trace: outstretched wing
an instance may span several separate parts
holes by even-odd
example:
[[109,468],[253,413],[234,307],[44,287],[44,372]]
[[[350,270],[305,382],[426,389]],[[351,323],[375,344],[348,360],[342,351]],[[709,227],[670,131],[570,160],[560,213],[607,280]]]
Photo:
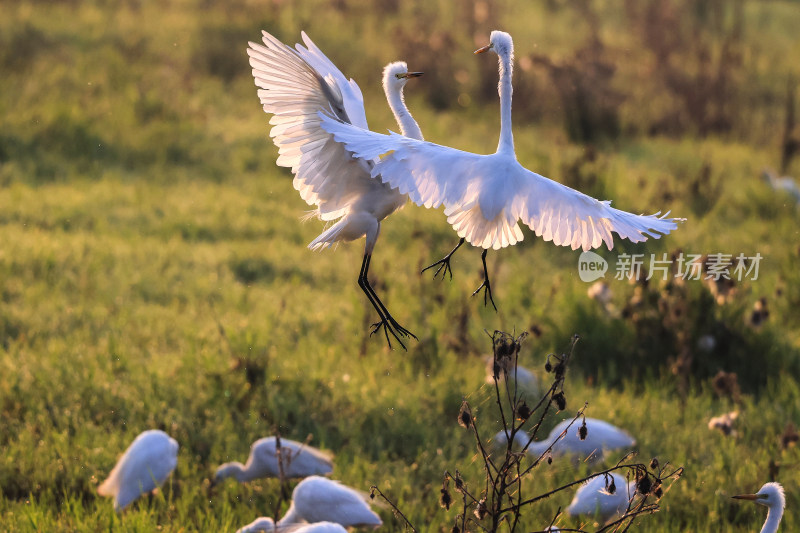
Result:
[[573,249],[582,248],[584,251],[601,246],[604,241],[609,250],[614,247],[612,232],[633,242],[641,242],[651,238],[657,239],[677,228],[677,222],[684,219],[666,218],[670,214],[638,215],[611,207],[611,201],[600,201],[573,189],[532,172],[525,170],[528,175],[525,188],[520,191],[516,199],[521,203],[520,219],[539,236],[560,246],[569,246]]
[[265,112],[272,114],[270,135],[279,150],[278,165],[290,168],[295,176],[293,184],[307,203],[318,207],[318,215],[325,220],[333,220],[347,214],[351,203],[368,191],[384,185],[370,177],[371,162],[355,159],[320,126],[319,112],[323,111],[344,122],[367,128],[362,94],[356,83],[347,79],[303,32],[305,47],[299,44],[294,51],[267,32],[263,32],[263,45],[251,42],[247,51],[259,97]]
[[479,155],[405,137],[392,133],[386,136],[344,123],[329,114],[321,114],[322,127],[357,157],[369,159],[382,158],[372,169],[372,174],[408,196],[416,204],[430,208],[444,205],[448,221],[459,235],[475,246],[498,249],[522,241],[522,234],[517,224],[520,219],[539,236],[558,245],[587,250],[598,247],[604,242],[609,249],[613,248],[612,231],[634,242],[645,241],[648,237],[657,238],[677,228],[677,220],[655,215],[637,215],[612,208],[609,201],[600,201],[521,167],[512,157],[503,154]]

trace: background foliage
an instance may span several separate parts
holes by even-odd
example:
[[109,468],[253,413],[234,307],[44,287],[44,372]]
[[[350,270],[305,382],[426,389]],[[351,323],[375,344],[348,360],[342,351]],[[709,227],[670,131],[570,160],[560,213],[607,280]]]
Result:
[[[378,484],[422,530],[450,530],[452,517],[436,505],[444,468],[480,473],[470,439],[454,422],[464,395],[489,428],[496,421],[482,361],[492,346],[483,329],[530,330],[520,361],[540,372],[547,353],[564,349],[575,332],[581,336],[567,381],[568,409],[545,422],[550,427],[588,402],[588,414],[623,426],[637,437],[643,461],[654,455],[686,467],[686,476],[664,497],[661,514],[636,522],[641,531],[752,531],[762,521],[762,510],[730,502],[729,495],[756,489],[771,477],[786,484],[790,509],[783,528],[797,528],[797,449],[784,446],[780,435],[800,421],[800,314],[800,215],[790,196],[774,192],[759,176],[765,166],[796,177],[800,172],[796,119],[800,7],[795,1],[693,0],[497,2],[413,0],[94,2],[5,1],[0,26],[0,509],[0,522],[11,531],[231,531],[270,510],[279,490],[274,480],[210,489],[207,479],[220,462],[245,458],[251,441],[275,431],[300,440],[312,432],[314,444],[337,453],[335,477],[357,487]],[[439,213],[408,207],[385,222],[370,274],[397,318],[421,338],[401,353],[364,334],[375,316],[354,282],[363,249],[356,243],[313,256],[305,247],[321,229],[319,222],[298,223],[306,207],[293,190],[288,171],[278,168],[243,50],[265,30],[292,44],[304,29],[342,70],[360,82],[373,130],[395,128],[378,83],[381,65],[400,58],[427,74],[407,87],[409,105],[429,140],[483,153],[494,150],[498,129],[495,61],[470,53],[496,28],[511,32],[516,44],[514,118],[518,157],[525,166],[634,212],[668,209],[689,219],[673,236],[641,245],[619,242],[613,251],[600,251],[612,264],[619,253],[761,253],[760,279],[736,284],[724,294],[702,282],[637,284],[608,280],[614,296],[606,308],[588,297],[576,271],[577,254],[527,236],[522,245],[489,256],[499,314],[469,296],[481,279],[477,250],[459,252],[453,282],[433,281],[418,271],[454,245],[454,235]],[[178,470],[161,495],[140,502],[119,518],[94,491],[133,436],[147,428],[163,428],[181,443]],[[571,465],[555,463],[541,471],[529,488],[536,494],[579,475]],[[707,418],[733,408],[741,412],[737,439],[706,430]],[[544,527],[569,497],[546,499],[530,517],[529,528]],[[715,377],[721,371],[738,373],[739,395]],[[387,531],[402,528],[384,511]],[[769,313],[753,309],[763,297]]]

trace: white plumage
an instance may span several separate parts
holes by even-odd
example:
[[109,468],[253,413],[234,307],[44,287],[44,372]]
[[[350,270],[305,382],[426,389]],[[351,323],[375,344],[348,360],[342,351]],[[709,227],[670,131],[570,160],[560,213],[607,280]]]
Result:
[[[225,463],[218,467],[215,476],[216,483],[227,477],[232,477],[242,482],[264,477],[280,477],[280,470],[278,460],[278,450],[276,437],[266,437],[256,441],[252,444],[247,463],[233,462]],[[293,440],[281,438],[281,461],[284,477],[293,478],[330,474],[332,470],[332,456],[315,448]]]
[[[538,457],[545,453],[548,447],[553,444],[550,454],[554,458],[564,456],[576,456],[581,460],[596,460],[602,458],[604,452],[634,447],[637,442],[627,432],[613,425],[601,420],[587,417],[585,420],[587,429],[586,439],[580,440],[579,429],[582,424],[581,420],[574,422],[570,419],[565,420],[556,425],[545,439],[538,441],[531,442],[527,451],[532,457]],[[515,449],[521,449],[526,444],[530,437],[528,433],[521,431],[515,434],[514,443]],[[501,431],[495,435],[493,445],[495,449],[507,446],[508,438],[505,432]]]
[[112,470],[109,476],[98,488],[98,494],[114,498],[114,509],[119,512],[124,509],[138,497],[160,486],[175,468],[177,463],[178,443],[161,430],[149,430],[140,434],[126,450]]
[[236,533],[274,532],[275,533],[346,533],[347,530],[339,524],[328,522],[321,522],[310,524],[294,524],[282,526],[276,526],[273,520],[267,517],[260,517],[253,522],[239,529]]
[[[677,229],[676,220],[656,215],[642,216],[612,208],[609,201],[600,201],[526,169],[516,160],[511,125],[513,43],[509,34],[493,30],[489,45],[475,52],[495,51],[499,57],[501,120],[501,131],[497,153],[489,155],[479,155],[394,134],[384,135],[372,132],[357,124],[344,121],[331,112],[320,112],[321,126],[358,157],[367,160],[383,157],[370,172],[409,197],[416,204],[430,208],[443,207],[448,221],[460,237],[476,247],[498,249],[515,244],[524,238],[518,224],[520,220],[539,236],[557,245],[586,250],[605,245],[613,249],[613,232],[636,243]],[[442,262],[449,263],[450,253]]]
[[761,530],[761,533],[776,533],[780,523],[786,506],[784,490],[782,485],[776,482],[771,482],[763,485],[757,494],[748,494],[733,496],[733,498],[753,501],[768,508],[768,512],[766,520]]
[[613,494],[610,481],[603,475],[593,478],[581,486],[577,491],[567,511],[571,516],[586,515],[597,517],[600,523],[604,523],[613,518],[622,516],[628,508],[630,502],[636,491],[636,481],[628,481],[622,475],[615,473],[608,474],[613,480]]
[[334,522],[346,527],[355,526],[378,526],[382,524],[380,517],[372,511],[368,503],[368,495],[337,482],[323,477],[312,476],[304,479],[296,486],[293,492],[291,505],[287,512],[278,522],[278,526],[301,522]]
[[[371,256],[380,231],[380,222],[407,202],[407,197],[388,184],[372,178],[370,172],[375,163],[371,160],[354,158],[320,126],[322,116],[330,116],[364,130],[368,128],[361,91],[353,80],[348,80],[303,32],[304,45],[296,44],[296,50],[285,45],[267,32],[262,32],[264,45],[249,42],[248,54],[259,96],[265,112],[272,114],[270,135],[279,150],[278,165],[289,167],[294,175],[294,186],[309,205],[315,206],[314,215],[333,224],[309,244],[309,249],[316,250],[328,247],[338,242],[366,238],[365,251],[358,283],[379,315],[380,321],[373,325],[373,334],[382,326],[388,343],[390,333],[402,344],[399,336],[414,336],[398,324],[372,289],[367,278]],[[384,71],[384,87],[389,104],[403,133],[421,139],[421,132],[405,105],[401,92],[407,80],[422,73],[409,73],[404,62],[389,64]]]

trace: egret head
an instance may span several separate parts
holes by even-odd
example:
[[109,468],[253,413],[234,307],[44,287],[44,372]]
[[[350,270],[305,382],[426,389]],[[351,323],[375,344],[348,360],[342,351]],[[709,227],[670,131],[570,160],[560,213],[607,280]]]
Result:
[[753,494],[746,494],[733,496],[733,498],[753,501],[757,503],[768,507],[782,510],[785,508],[785,496],[783,486],[775,482],[771,482],[763,485],[757,493]]
[[491,50],[503,57],[511,57],[513,54],[513,42],[509,33],[497,30],[491,32],[489,44],[474,51],[474,53],[477,54]]
[[388,64],[383,71],[383,84],[385,89],[394,88],[402,89],[405,85],[408,79],[418,77],[424,74],[421,72],[409,72],[406,63],[402,61],[399,61]]

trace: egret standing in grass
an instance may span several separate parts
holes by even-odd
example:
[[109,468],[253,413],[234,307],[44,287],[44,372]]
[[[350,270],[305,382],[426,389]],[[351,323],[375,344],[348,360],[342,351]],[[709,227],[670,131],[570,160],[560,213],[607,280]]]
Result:
[[615,473],[597,476],[584,484],[577,490],[573,499],[567,509],[568,514],[572,516],[585,515],[596,516],[601,524],[615,517],[622,516],[627,510],[632,499],[636,492],[636,481],[628,481],[622,475]]
[[256,441],[252,444],[247,463],[233,462],[225,463],[217,468],[214,483],[231,476],[242,482],[264,477],[276,477],[297,478],[315,475],[326,475],[332,473],[332,456],[315,448],[293,440],[281,438],[279,449],[276,437],[266,437]]
[[785,508],[785,496],[783,486],[776,482],[771,482],[763,485],[757,493],[753,494],[746,494],[733,496],[733,498],[753,501],[768,508],[767,518],[762,528],[760,533],[777,533]]
[[[335,481],[320,476],[310,476],[299,482],[293,491],[291,504],[287,512],[277,523],[278,528],[299,523],[333,522],[345,527],[356,526],[379,526],[383,523],[378,515],[372,511],[368,503],[368,495]],[[268,518],[260,518],[247,527],[252,527],[260,523],[267,525],[273,522]]]
[[[335,222],[308,245],[311,250],[318,250],[342,241],[346,242],[365,237],[366,243],[358,283],[379,316],[379,321],[373,324],[372,334],[382,328],[391,347],[390,334],[405,348],[400,336],[417,338],[396,321],[370,285],[368,275],[371,259],[383,219],[402,207],[407,201],[407,197],[388,184],[371,177],[373,161],[354,158],[320,126],[320,113],[329,114],[338,120],[364,129],[368,128],[361,91],[353,80],[347,80],[339,70],[303,32],[302,37],[306,47],[297,44],[295,50],[285,45],[268,33],[263,31],[263,45],[250,42],[248,52],[258,93],[265,112],[272,114],[270,135],[279,150],[278,165],[291,168],[295,176],[293,185],[308,204],[317,207],[312,214],[327,222]],[[384,70],[383,85],[389,104],[403,134],[422,140],[421,131],[404,103],[403,89],[407,80],[422,74],[417,72],[409,72],[404,62],[389,64]]]
[[277,527],[272,519],[267,517],[260,517],[253,522],[239,529],[236,533],[252,533],[261,532],[284,533],[346,533],[347,531],[344,527],[339,524],[330,522],[321,522],[310,524],[306,524]]
[[473,295],[484,289],[484,302],[493,301],[486,263],[486,250],[503,248],[515,244],[524,238],[517,221],[521,220],[538,236],[557,245],[586,250],[598,247],[604,242],[609,249],[613,248],[613,232],[636,243],[677,229],[677,220],[656,215],[642,216],[612,208],[609,201],[600,201],[521,167],[516,158],[511,123],[513,43],[509,34],[493,30],[488,45],[475,52],[493,51],[498,55],[500,80],[498,86],[501,110],[500,140],[495,154],[479,155],[394,134],[387,135],[377,134],[326,111],[320,113],[323,127],[356,156],[369,161],[384,156],[371,170],[372,175],[407,195],[416,204],[430,208],[444,206],[444,213],[461,240],[454,250],[431,267],[438,265],[447,273],[451,256],[465,240],[474,246],[483,248],[482,257],[484,280]]
[[[581,430],[582,422],[569,419],[562,421],[553,428],[548,436],[544,440],[529,442],[527,452],[534,457],[543,456],[550,447],[550,453],[552,457],[569,456],[576,456],[582,460],[599,460],[608,451],[630,448],[636,445],[635,439],[627,432],[607,422],[597,419],[585,417],[586,431],[582,439]],[[524,447],[530,439],[530,435],[521,430],[514,435],[514,447],[520,449]],[[508,437],[503,430],[495,435],[493,445],[495,449],[507,445]]]
[[120,458],[112,470],[109,476],[98,488],[98,494],[114,498],[114,509],[118,512],[124,509],[138,497],[160,486],[175,468],[177,463],[178,443],[161,430],[149,430],[139,434]]

